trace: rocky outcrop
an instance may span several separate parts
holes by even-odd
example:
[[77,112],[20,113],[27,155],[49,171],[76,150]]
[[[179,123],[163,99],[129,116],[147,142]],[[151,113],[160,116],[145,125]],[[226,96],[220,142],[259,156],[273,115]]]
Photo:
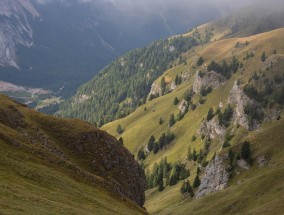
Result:
[[177,87],[177,86],[174,81],[173,81],[170,86],[170,91],[174,91]]
[[162,91],[160,86],[155,82],[153,82],[152,86],[151,84],[151,89],[149,95],[149,97],[153,96],[156,97],[157,95],[160,96],[162,95]]
[[250,166],[249,165],[245,160],[241,159],[242,160],[237,160],[237,165],[241,168],[247,170],[249,170]]
[[178,108],[183,115],[185,113],[188,106],[188,102],[183,99],[180,103],[179,102]]
[[197,70],[195,77],[195,79],[193,85],[193,91],[196,93],[200,93],[200,92],[203,86],[204,87],[208,88],[211,87],[212,89],[216,89],[218,88],[226,83],[226,78],[221,75],[213,71],[205,73],[206,74],[201,73],[198,71]]
[[32,46],[33,42],[32,41],[33,32],[31,27],[28,21],[28,16],[38,17],[40,15],[28,0],[12,0],[14,1],[6,0],[1,0],[0,3],[0,66],[11,66],[18,67],[16,61],[16,45],[22,45],[28,47]]
[[241,125],[247,129],[248,130],[254,130],[258,128],[260,126],[259,125],[255,120],[252,126],[249,123],[248,117],[245,113],[245,107],[247,104],[251,104],[252,105],[257,106],[257,103],[251,100],[243,91],[236,82],[235,82],[233,87],[230,92],[229,96],[228,103],[233,105],[235,106],[233,118],[234,119],[234,123],[237,124]]
[[225,189],[227,185],[229,178],[229,174],[225,169],[223,165],[223,160],[220,156],[216,156],[214,160],[211,161],[208,165],[205,170],[205,173],[202,179],[201,178],[201,183],[198,190],[196,194],[196,198],[200,198],[210,193]]
[[18,147],[23,150],[33,153],[40,159],[54,163],[54,165],[60,165],[60,169],[65,164],[65,169],[71,177],[76,177],[80,180],[102,187],[112,193],[121,198],[127,198],[137,203],[138,205],[143,206],[145,199],[144,193],[146,185],[144,172],[133,156],[117,139],[87,123],[77,120],[67,120],[56,118],[38,113],[8,99],[7,97],[0,95],[0,139],[7,143]]
[[265,112],[264,118],[264,122],[265,121],[277,120],[280,116],[282,111],[281,110],[278,106],[277,108],[267,109],[263,112]]
[[203,134],[211,139],[213,139],[217,138],[222,141],[224,138],[226,130],[224,126],[219,125],[219,122],[217,117],[215,117],[209,121],[205,120],[202,122],[201,126],[198,131],[199,134]]
[[259,168],[263,167],[267,164],[268,160],[265,156],[261,155],[257,157],[257,161],[258,165]]

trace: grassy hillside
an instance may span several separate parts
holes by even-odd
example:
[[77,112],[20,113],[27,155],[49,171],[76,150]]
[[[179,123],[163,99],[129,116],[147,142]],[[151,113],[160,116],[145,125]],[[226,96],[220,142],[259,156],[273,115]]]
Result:
[[144,190],[143,173],[128,151],[116,139],[87,123],[76,120],[64,120],[40,114],[1,95],[0,96],[0,164],[0,193],[0,214],[143,214],[147,213],[137,204],[143,205],[144,199]]
[[153,189],[146,192],[147,201],[145,206],[151,214],[186,214],[188,213],[196,215],[207,214],[258,214],[283,214],[283,204],[284,200],[283,195],[284,184],[282,179],[284,175],[283,160],[284,119],[271,123],[266,123],[262,129],[258,131],[249,133],[248,138],[252,141],[253,151],[253,158],[262,155],[270,156],[268,163],[265,167],[259,168],[257,162],[248,171],[238,168],[239,175],[236,175],[231,179],[229,188],[222,191],[210,194],[203,198],[193,201],[186,199],[182,199],[181,195],[179,191],[181,183],[173,187],[168,187],[162,192]]
[[227,38],[245,37],[283,27],[283,15],[284,8],[273,9],[261,7],[259,8],[247,8],[218,20],[206,24],[193,29],[188,33],[182,35],[178,35],[168,39],[157,41],[143,48],[131,51],[120,57],[105,68],[96,76],[92,80],[81,86],[73,97],[61,105],[58,112],[56,114],[62,117],[69,117],[82,119],[99,126],[99,127],[107,123],[126,116],[133,112],[136,108],[145,103],[152,84],[164,71],[176,66],[184,64],[185,60],[182,55],[191,48],[198,49],[198,45],[202,44],[204,45],[210,42]]
[[[172,92],[163,96],[150,101],[140,107],[132,114],[122,119],[104,125],[102,129],[117,137],[122,137],[127,148],[136,155],[139,150],[145,148],[151,135],[153,134],[157,142],[162,133],[171,132],[175,134],[175,139],[167,146],[156,154],[152,152],[146,155],[146,159],[142,162],[146,169],[146,173],[153,169],[154,164],[166,157],[168,162],[173,163],[177,161],[186,164],[191,173],[189,179],[192,184],[199,164],[187,160],[188,148],[199,150],[204,148],[204,140],[198,131],[204,118],[206,118],[209,108],[213,107],[215,112],[221,101],[223,105],[222,112],[226,108],[230,91],[238,79],[241,89],[248,85],[252,85],[259,89],[263,87],[256,79],[255,75],[271,81],[276,76],[283,77],[284,55],[284,28],[244,38],[230,38],[210,43],[204,46],[200,46],[182,55],[187,61],[186,65],[177,66],[165,72],[156,82],[160,83],[161,77],[166,77],[168,86],[176,75],[187,73],[189,77]],[[211,194],[204,198],[193,202],[187,199],[183,201],[180,192],[181,182],[174,186],[166,186],[162,192],[158,192],[156,187],[146,192],[146,206],[150,213],[159,214],[184,214],[189,211],[196,211],[192,214],[223,214],[228,212],[246,214],[259,213],[263,201],[267,201],[275,207],[262,214],[280,214],[281,208],[281,200],[277,198],[277,193],[273,198],[269,199],[274,191],[283,189],[280,175],[284,173],[280,166],[276,165],[274,170],[266,167],[267,173],[254,166],[248,172],[235,177],[230,182],[229,188],[219,193]],[[205,72],[211,61],[221,62],[225,60],[229,63],[233,56],[243,65],[222,85],[204,97],[205,103],[199,105],[200,95],[195,94],[191,102],[197,105],[196,110],[189,110],[182,119],[169,128],[168,123],[171,114],[177,115],[179,111],[178,106],[173,104],[175,96],[182,101],[185,92],[192,89],[197,70]],[[265,139],[255,143],[255,139],[277,131],[283,130],[283,120],[280,122],[268,123],[257,133],[249,131],[243,127],[231,122],[226,131],[234,135],[230,142],[234,151],[234,147],[240,148],[239,144],[246,138],[252,139],[254,156],[258,153],[266,153],[261,144],[265,144]],[[223,141],[213,138],[206,160],[210,161],[214,153],[223,153],[222,146]],[[254,201],[258,188],[265,184],[275,183],[271,189],[265,188],[263,197],[259,197],[259,200]],[[277,138],[267,149],[269,151],[280,146],[283,141],[283,132]],[[246,194],[251,206],[240,198],[251,185],[252,192]],[[204,59],[204,63],[200,66],[196,66],[197,60],[201,55]],[[284,162],[277,157],[282,153],[278,152],[273,155],[277,163]],[[121,135],[117,133],[117,128],[120,123],[124,131]],[[236,186],[237,180],[245,180],[240,189]],[[267,59],[262,63],[261,56],[264,51]],[[238,190],[234,195],[229,196],[232,190]],[[159,124],[159,118],[164,118],[164,123]],[[260,180],[265,175],[270,175],[264,180]],[[251,57],[247,58],[248,53],[254,53]],[[198,139],[191,141],[194,134]],[[214,203],[208,201],[218,198]],[[271,99],[274,94],[269,95]]]
[[[274,31],[245,38],[235,38],[214,42],[203,47],[198,47],[194,52],[190,51],[184,55],[188,60],[187,65],[178,66],[165,72],[163,76],[169,76],[177,71],[189,71],[189,79],[182,84],[173,92],[148,102],[144,105],[140,106],[134,113],[122,119],[104,125],[102,129],[117,137],[121,136],[115,130],[120,123],[125,130],[122,135],[125,145],[131,152],[135,153],[139,150],[140,146],[146,145],[148,138],[152,135],[158,136],[163,132],[169,129],[167,123],[171,113],[178,114],[179,110],[173,103],[175,97],[182,99],[185,92],[192,87],[196,71],[204,68],[203,66],[199,67],[196,66],[196,60],[198,56],[202,56],[205,60],[204,66],[213,60],[219,61],[230,58],[233,55],[237,56],[244,65],[243,69],[241,69],[229,79],[225,85],[215,90],[206,97],[206,101],[204,105],[200,105],[196,110],[190,112],[184,117],[182,121],[176,123],[171,130],[175,133],[177,137],[175,141],[177,143],[174,148],[169,148],[169,153],[164,152],[155,156],[158,160],[164,156],[175,159],[184,157],[187,152],[183,144],[188,144],[198,128],[203,117],[206,117],[209,107],[217,107],[221,100],[225,104],[235,80],[238,79],[245,84],[255,71],[259,71],[263,66],[260,60],[261,52],[266,51],[268,55],[272,55],[272,52],[276,49],[279,57],[283,57],[284,49],[283,37],[284,29],[280,29]],[[246,61],[242,60],[249,50],[256,50],[254,57]],[[234,48],[237,43],[245,43],[247,40],[250,44],[245,47],[240,49]],[[159,125],[159,118],[162,117],[166,120],[162,125]],[[281,68],[278,68],[274,73],[281,73]],[[153,161],[150,156],[149,159],[153,164]],[[197,139],[196,144],[201,140]],[[197,94],[195,99],[198,99]],[[176,152],[171,151],[176,149]],[[147,110],[145,112],[145,106]]]
[[219,40],[227,38],[245,37],[262,33],[283,27],[283,6],[279,6],[276,10],[272,1],[271,5],[266,5],[266,7],[260,4],[261,5],[250,7],[244,8],[241,10],[233,13],[229,16],[224,17],[197,27],[193,29],[187,33],[183,35],[187,36],[195,36],[204,41],[212,41]]

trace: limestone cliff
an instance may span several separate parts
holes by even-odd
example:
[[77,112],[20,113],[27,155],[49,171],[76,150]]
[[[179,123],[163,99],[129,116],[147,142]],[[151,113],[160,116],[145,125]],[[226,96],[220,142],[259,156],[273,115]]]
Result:
[[201,197],[213,192],[225,189],[227,187],[227,183],[229,179],[229,174],[225,169],[223,165],[223,160],[220,156],[216,156],[214,160],[212,160],[206,168],[205,173],[201,180],[201,183],[198,190],[196,194],[196,198],[201,198]]
[[203,74],[198,71],[197,70],[195,77],[195,79],[193,85],[193,91],[196,93],[200,93],[202,87],[207,87],[205,88],[211,87],[212,89],[216,89],[225,84],[226,82],[226,78],[221,75],[213,71],[208,72],[205,74]]

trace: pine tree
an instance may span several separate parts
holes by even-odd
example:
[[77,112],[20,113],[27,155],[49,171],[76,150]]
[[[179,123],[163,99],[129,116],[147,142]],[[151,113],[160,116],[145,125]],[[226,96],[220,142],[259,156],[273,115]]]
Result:
[[204,61],[203,57],[199,57],[198,61],[197,62],[197,66],[201,66],[204,62]]
[[178,75],[176,75],[174,83],[177,85],[180,85],[182,81],[181,77]]
[[210,107],[208,111],[207,117],[207,121],[210,121],[214,116],[214,111],[212,107]]
[[186,182],[184,181],[180,189],[181,194],[183,194],[187,192],[186,186]]
[[261,56],[261,60],[263,63],[266,59],[266,56],[265,51],[264,51]]
[[138,160],[144,160],[145,158],[145,154],[143,149],[141,148],[138,152],[137,156]]
[[166,86],[165,77],[162,77],[161,82],[161,86],[160,84],[161,88],[162,94],[163,96],[165,94]]
[[249,161],[251,158],[250,143],[246,141],[244,142],[243,143],[241,149],[241,156],[244,160]]
[[197,153],[195,149],[195,147],[192,153],[192,160],[195,161],[197,160]]
[[199,167],[197,167],[197,175],[199,175],[201,171]]
[[169,120],[169,125],[168,123],[169,127],[172,127],[175,123],[175,121],[174,114],[171,114]]
[[176,97],[175,96],[173,104],[176,105],[179,103],[179,99]]
[[124,130],[121,125],[120,123],[117,128],[117,132],[118,134],[122,134],[124,131]]
[[196,175],[196,176],[193,183],[193,187],[196,188],[200,186],[200,182],[201,183],[198,175]]
[[192,198],[194,195],[194,194],[193,190],[189,181],[187,179],[185,187],[186,192],[188,192]]
[[191,99],[191,93],[192,95],[191,91],[187,90],[184,94],[184,97],[185,101],[189,102]]
[[159,149],[163,149],[166,141],[166,136],[164,132],[159,139]]
[[162,117],[160,117],[159,121],[159,125],[163,124],[164,121]]
[[155,137],[152,135],[149,140],[148,143],[147,147],[149,151],[152,151],[154,147]]
[[164,190],[163,180],[162,182],[161,180],[158,184],[158,191],[160,192]]
[[156,154],[159,150],[159,144],[155,142],[153,148],[153,153]]
[[191,147],[189,145],[188,149],[187,158],[188,160],[192,160],[192,158]]

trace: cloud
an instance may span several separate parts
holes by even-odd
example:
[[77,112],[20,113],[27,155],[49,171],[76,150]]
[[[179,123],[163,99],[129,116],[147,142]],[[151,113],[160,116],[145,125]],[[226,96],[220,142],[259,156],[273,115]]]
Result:
[[164,25],[168,28],[169,32],[176,32],[183,33],[180,31],[175,30],[177,29],[187,30],[185,27],[181,28],[181,26],[186,26],[190,28],[226,14],[230,13],[234,10],[254,4],[261,6],[278,8],[281,5],[283,5],[283,0],[207,0],[30,0],[42,5],[54,2],[59,2],[68,6],[72,5],[72,3],[82,4],[94,9],[94,11],[104,14],[103,18],[115,23],[126,26],[130,23],[140,26],[148,25],[158,19],[163,21]]

